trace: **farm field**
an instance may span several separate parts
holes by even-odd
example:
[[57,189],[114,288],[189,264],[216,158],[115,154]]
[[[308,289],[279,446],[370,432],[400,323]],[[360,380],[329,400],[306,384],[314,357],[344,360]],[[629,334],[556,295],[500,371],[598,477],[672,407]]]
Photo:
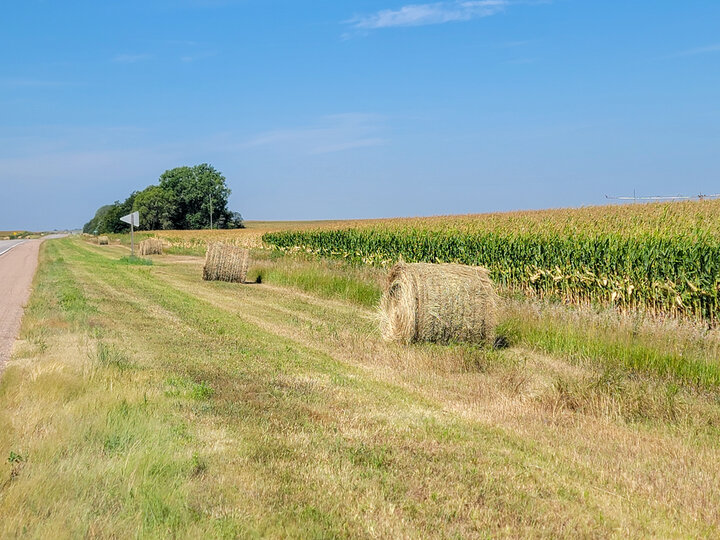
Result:
[[401,258],[408,262],[453,262],[488,267],[495,282],[507,289],[530,297],[547,298],[570,304],[611,306],[624,311],[643,311],[655,316],[692,318],[714,324],[720,313],[720,201],[597,207],[565,210],[492,214],[481,216],[455,216],[383,222],[361,227],[330,230],[300,230],[269,232],[262,237],[267,244],[286,250],[300,251],[367,264],[389,265]]
[[286,3],[231,0],[149,0],[138,2],[6,2],[4,34],[10,55],[1,75],[0,256],[0,539],[369,539],[720,539],[720,80],[720,2],[624,2],[621,16],[602,2],[538,0],[455,0]]
[[467,345],[393,345],[380,340],[375,313],[385,269],[256,249],[250,277],[263,282],[244,285],[200,281],[202,258],[189,255],[152,256],[153,265],[129,265],[125,246],[97,246],[76,237],[45,242],[35,288],[15,353],[0,382],[0,455],[9,456],[0,463],[0,536],[301,537],[712,537],[720,530],[720,447],[720,371],[717,334],[689,323],[638,319],[613,311],[577,309],[509,297],[500,330],[508,345],[499,350]]
[[25,231],[0,231],[0,240],[11,240],[32,238],[36,238],[42,235],[36,233]]

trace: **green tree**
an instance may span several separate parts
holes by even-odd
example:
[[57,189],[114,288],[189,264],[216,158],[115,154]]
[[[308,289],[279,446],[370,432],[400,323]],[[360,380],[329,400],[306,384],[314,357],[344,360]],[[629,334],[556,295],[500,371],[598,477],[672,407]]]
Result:
[[83,226],[83,232],[90,234],[101,234],[99,229],[100,225],[108,211],[115,205],[104,205],[99,208],[96,212],[93,218]]
[[84,231],[93,234],[121,233],[129,230],[129,225],[121,221],[120,217],[129,214],[132,210],[134,202],[137,192],[133,192],[124,202],[117,201],[111,205],[104,206],[100,208],[93,219],[85,225]]
[[118,233],[125,232],[126,229],[129,229],[129,225],[120,221],[120,217],[126,215],[123,208],[123,203],[117,200],[104,215],[99,224],[98,230],[98,234]]
[[141,217],[140,228],[146,230],[151,230],[170,229],[174,228],[174,220],[178,213],[176,198],[173,193],[159,186],[151,185],[136,195],[133,206],[133,211],[139,211]]
[[85,232],[96,234],[116,233],[128,231],[129,226],[118,219],[134,211],[140,211],[141,228],[149,230],[154,229],[197,229],[208,228],[212,219],[213,227],[227,229],[244,227],[242,216],[238,213],[230,211],[227,206],[231,190],[227,187],[225,177],[210,165],[203,164],[192,167],[179,167],[165,171],[160,178],[160,186],[152,185],[141,192],[134,192],[124,201],[101,207],[96,214],[83,228]]
[[227,206],[231,190],[227,187],[225,177],[210,165],[206,164],[202,164],[192,167],[179,167],[164,172],[160,178],[160,187],[168,192],[172,193],[177,203],[176,211],[173,221],[176,229],[201,229],[210,227],[211,215],[213,222],[227,224],[233,217]]

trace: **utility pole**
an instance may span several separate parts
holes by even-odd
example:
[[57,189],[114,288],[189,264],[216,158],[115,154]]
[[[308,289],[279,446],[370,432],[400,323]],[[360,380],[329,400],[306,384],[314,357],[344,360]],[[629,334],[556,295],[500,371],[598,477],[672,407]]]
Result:
[[212,231],[213,227],[213,215],[212,198],[212,194],[209,195],[210,203],[210,228]]

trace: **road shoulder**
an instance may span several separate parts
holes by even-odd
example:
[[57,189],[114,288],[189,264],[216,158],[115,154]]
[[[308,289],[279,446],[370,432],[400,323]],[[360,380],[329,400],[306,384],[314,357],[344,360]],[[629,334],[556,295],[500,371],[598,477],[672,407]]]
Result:
[[30,296],[32,283],[38,263],[39,248],[43,240],[31,240],[15,246],[0,256],[0,373],[2,372],[12,351],[13,345],[17,337],[25,307]]

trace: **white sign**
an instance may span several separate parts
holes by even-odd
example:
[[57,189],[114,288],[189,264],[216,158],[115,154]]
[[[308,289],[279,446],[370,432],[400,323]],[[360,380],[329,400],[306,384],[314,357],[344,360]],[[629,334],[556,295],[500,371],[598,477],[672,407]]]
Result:
[[139,220],[140,216],[138,211],[137,211],[120,218],[120,220],[135,227],[139,227]]

